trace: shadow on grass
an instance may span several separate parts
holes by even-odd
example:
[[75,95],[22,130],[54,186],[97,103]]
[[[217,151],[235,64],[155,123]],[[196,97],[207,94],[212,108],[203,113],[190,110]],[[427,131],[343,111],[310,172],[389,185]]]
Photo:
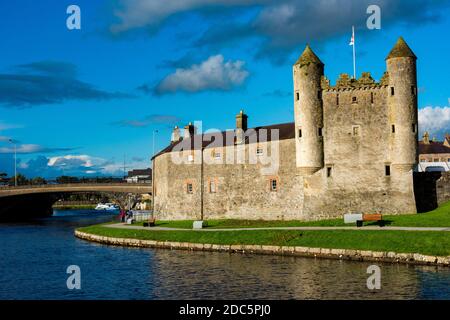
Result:
[[363,225],[372,226],[381,226],[379,227],[387,226],[391,225],[393,221],[391,220],[383,220],[379,221],[367,222]]

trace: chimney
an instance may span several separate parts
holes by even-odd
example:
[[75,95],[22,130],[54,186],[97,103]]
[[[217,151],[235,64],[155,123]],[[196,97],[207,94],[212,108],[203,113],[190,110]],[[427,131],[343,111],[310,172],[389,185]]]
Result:
[[450,134],[446,134],[445,137],[443,145],[444,143],[444,146],[450,147]]
[[192,123],[193,122],[189,122],[189,124],[184,127],[184,139],[189,138],[196,134],[196,129]]
[[239,144],[244,142],[245,133],[248,128],[247,123],[248,116],[245,114],[243,110],[241,110],[236,116],[236,143]]
[[175,126],[172,133],[171,139],[171,143],[173,143],[177,142],[181,140],[180,130],[178,126]]
[[426,131],[425,130],[423,137],[423,143],[426,144],[430,144],[429,135],[430,134]]

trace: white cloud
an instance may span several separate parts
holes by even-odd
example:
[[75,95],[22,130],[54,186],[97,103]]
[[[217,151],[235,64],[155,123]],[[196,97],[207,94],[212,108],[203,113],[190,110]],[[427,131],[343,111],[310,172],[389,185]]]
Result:
[[111,32],[116,33],[123,32],[132,29],[147,26],[153,26],[160,23],[165,19],[175,14],[205,7],[209,7],[247,5],[262,3],[267,2],[267,0],[167,0],[163,1],[159,0],[119,0],[120,9],[115,10],[114,14],[120,21],[120,22],[111,26]]
[[[11,144],[7,147],[4,147],[0,148],[0,154],[5,153],[12,153],[16,152],[19,154],[45,153],[50,153],[60,151],[67,151],[72,149],[70,148],[51,148],[36,144],[17,144],[17,141],[13,140],[17,145],[16,146],[16,150]],[[5,142],[10,141],[10,137],[0,136],[0,141],[1,141]]]
[[421,133],[425,131],[429,132],[431,136],[443,137],[444,133],[450,133],[450,106],[442,107],[435,107],[427,106],[427,107],[420,109],[418,114],[419,120],[419,125]]
[[235,61],[230,61],[224,62],[224,57],[221,55],[214,55],[199,64],[193,65],[189,68],[185,69],[180,68],[162,80],[156,88],[156,94],[179,91],[196,92],[204,90],[227,90],[234,86],[242,84],[249,75],[248,71],[242,69],[245,63],[239,60]]
[[5,130],[20,128],[24,127],[23,126],[14,124],[8,124],[0,121],[0,131]]
[[0,136],[0,141],[3,142],[9,142],[11,138],[6,136]]
[[[64,171],[65,173],[73,175],[93,174],[106,175],[123,175],[123,163],[116,163],[114,161],[88,155],[84,155],[71,155],[57,156],[48,158],[47,166],[53,168]],[[142,161],[138,162],[134,161],[130,163],[126,163],[126,169],[135,168],[146,168],[150,166],[149,161]]]

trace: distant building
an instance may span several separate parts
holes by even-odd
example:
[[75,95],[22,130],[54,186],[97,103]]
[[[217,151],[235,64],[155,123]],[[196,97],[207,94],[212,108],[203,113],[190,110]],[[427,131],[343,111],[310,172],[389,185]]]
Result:
[[129,171],[128,170],[128,175],[126,179],[127,183],[151,183],[152,177],[152,171],[151,167],[146,169],[136,169]]
[[434,171],[450,171],[450,135],[447,133],[443,142],[440,141],[430,140],[428,132],[425,132],[421,141],[419,141],[419,161],[418,170],[419,172]]

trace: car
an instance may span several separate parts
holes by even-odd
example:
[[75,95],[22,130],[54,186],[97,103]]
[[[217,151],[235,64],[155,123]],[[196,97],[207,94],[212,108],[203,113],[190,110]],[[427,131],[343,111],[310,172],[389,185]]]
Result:
[[441,166],[429,166],[427,167],[426,167],[425,171],[428,172],[445,172],[445,168]]

